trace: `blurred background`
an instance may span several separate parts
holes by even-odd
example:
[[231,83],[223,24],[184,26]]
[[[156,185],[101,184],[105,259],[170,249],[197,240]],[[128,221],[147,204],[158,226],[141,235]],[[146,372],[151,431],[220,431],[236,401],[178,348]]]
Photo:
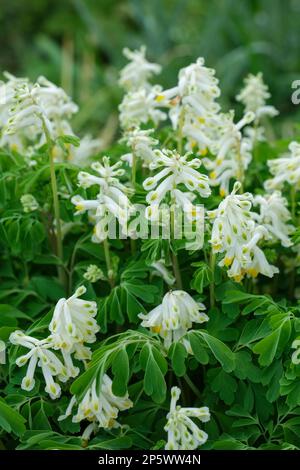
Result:
[[0,0],[0,71],[7,70],[17,75],[27,75],[33,80],[41,74],[65,88],[82,109],[73,122],[75,130],[96,132],[114,118],[122,93],[117,85],[118,71],[126,62],[122,54],[123,47],[138,48],[143,44],[147,46],[149,58],[162,64],[164,68],[158,80],[163,86],[171,86],[175,84],[179,68],[186,65],[199,56],[204,56],[208,66],[216,68],[222,91],[222,100],[225,106],[233,104],[235,96],[241,87],[244,76],[250,72],[262,71],[273,96],[273,104],[281,111],[288,133],[290,120],[296,121],[300,115],[300,106],[291,104],[291,82],[300,78],[300,44],[299,37],[300,15],[300,0],[62,0]]

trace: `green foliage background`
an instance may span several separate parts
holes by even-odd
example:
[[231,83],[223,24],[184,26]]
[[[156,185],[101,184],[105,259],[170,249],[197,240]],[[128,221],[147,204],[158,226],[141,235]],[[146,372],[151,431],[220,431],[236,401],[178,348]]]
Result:
[[300,21],[300,3],[295,0],[70,0],[0,0],[0,42],[1,46],[0,69],[26,75],[33,80],[41,73],[57,84],[61,84],[83,109],[74,124],[79,130],[93,126],[95,130],[107,123],[107,119],[119,102],[121,91],[116,87],[117,71],[125,61],[121,53],[124,46],[135,48],[145,43],[150,58],[163,65],[163,72],[159,82],[164,86],[171,86],[179,69],[200,56],[206,57],[207,65],[216,69],[223,93],[223,102],[230,103],[242,84],[242,78],[249,72],[262,71],[271,90],[274,104],[288,119],[284,126],[284,133],[290,133],[290,120],[296,121],[299,111],[291,102],[291,81],[299,78],[300,60],[300,49],[298,32]]

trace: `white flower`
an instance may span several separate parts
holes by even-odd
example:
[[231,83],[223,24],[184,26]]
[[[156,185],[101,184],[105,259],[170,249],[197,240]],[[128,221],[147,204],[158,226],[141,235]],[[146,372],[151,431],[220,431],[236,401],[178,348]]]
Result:
[[159,104],[156,98],[162,89],[158,86],[155,86],[148,89],[140,88],[135,91],[131,91],[125,95],[122,102],[119,106],[120,116],[119,116],[121,127],[127,129],[140,126],[140,124],[145,124],[152,121],[156,127],[159,123],[159,122],[166,119],[166,114],[158,109]]
[[[189,160],[190,154],[188,153],[183,156],[179,155],[177,151],[163,149],[162,151],[155,149],[156,159],[149,165],[150,171],[160,167],[165,167],[155,175],[148,178],[142,183],[145,190],[150,191],[146,197],[146,201],[150,206],[147,211],[147,215],[151,218],[151,213],[156,212],[159,205],[168,193],[170,194],[171,202],[182,208],[192,219],[198,216],[198,212],[192,202],[197,193],[203,197],[208,197],[211,192],[208,182],[208,177],[197,171],[201,164],[200,160],[196,158]],[[188,192],[184,192],[176,187],[182,183],[188,190]]]
[[[112,428],[118,424],[116,421],[119,411],[122,411],[132,407],[133,405],[127,394],[123,397],[118,397],[113,394],[112,389],[112,382],[108,375],[105,373],[102,379],[101,387],[96,385],[96,380],[94,380],[91,386],[87,391],[82,400],[78,404],[77,412],[72,419],[73,422],[79,422],[83,420],[88,420],[97,423],[100,428]],[[77,404],[77,399],[73,396],[64,414],[57,419],[60,421],[66,418],[72,414],[73,407]]]
[[171,397],[170,410],[167,416],[167,424],[164,429],[168,432],[168,439],[165,448],[167,450],[192,450],[196,449],[207,441],[208,435],[195,424],[192,418],[198,419],[202,422],[208,422],[210,419],[210,413],[208,407],[195,408],[189,407],[183,407],[176,405],[181,393],[179,387],[172,387],[171,392]]
[[49,349],[54,347],[50,339],[39,340],[33,337],[26,335],[21,331],[17,330],[10,335],[10,342],[15,345],[22,346],[30,350],[28,353],[19,357],[16,361],[16,363],[20,368],[29,362],[26,374],[22,381],[21,386],[22,390],[30,391],[34,388],[35,384],[34,374],[37,366],[41,368],[46,384],[45,391],[49,394],[52,399],[58,398],[61,393],[61,387],[54,381],[53,376],[57,376],[60,381],[65,382],[69,377],[66,368],[56,355]]
[[224,199],[216,210],[208,212],[209,218],[213,220],[213,224],[211,238],[212,249],[214,253],[224,253],[223,259],[219,262],[219,266],[223,266],[230,267],[227,273],[229,277],[233,277],[235,281],[240,282],[246,274],[253,277],[257,276],[259,272],[267,276],[272,277],[274,273],[279,271],[273,266],[269,265],[264,254],[257,244],[263,237],[268,238],[267,230],[261,226],[256,226],[253,213],[251,209],[253,197],[250,193],[245,193],[241,195],[236,194],[241,187],[240,183],[236,182],[230,195]]
[[32,194],[25,194],[21,196],[20,201],[23,207],[24,212],[27,213],[36,211],[39,207],[39,205],[35,198]]
[[[187,293],[181,290],[175,290],[167,293],[164,297],[162,303],[147,314],[140,313],[138,317],[142,319],[142,326],[149,328],[154,332],[159,334],[164,340],[165,347],[169,348],[172,343],[180,340],[191,327],[193,323],[202,323],[209,320],[208,316],[203,312],[205,308],[204,304],[197,302]],[[189,345],[184,343],[188,350]]]
[[161,73],[161,66],[157,64],[148,62],[145,56],[146,52],[146,47],[142,46],[140,50],[136,50],[132,51],[127,48],[123,49],[123,54],[130,62],[121,70],[120,75],[119,83],[124,89],[128,91],[137,89],[141,87],[148,87],[148,81],[152,76]]
[[158,144],[158,140],[153,138],[151,135],[154,131],[153,129],[143,130],[139,128],[135,128],[131,130],[126,132],[120,142],[126,142],[127,146],[131,148],[131,153],[126,154],[121,157],[122,160],[127,162],[132,167],[133,155],[143,161],[143,166],[148,167],[150,163],[154,160],[155,156],[154,152],[153,147]]
[[300,144],[294,141],[289,144],[289,148],[290,154],[276,159],[270,160],[269,159],[267,163],[273,178],[266,181],[264,185],[267,191],[275,188],[280,189],[284,186],[284,182],[299,188],[300,184]]
[[250,111],[255,113],[256,119],[260,119],[264,116],[268,116],[272,117],[277,115],[278,111],[272,106],[266,105],[266,102],[271,96],[268,90],[268,86],[263,82],[263,76],[261,72],[256,75],[250,74],[245,78],[244,82],[245,86],[241,91],[236,97],[237,101],[240,101],[245,107],[246,112]]
[[289,235],[293,232],[294,226],[287,223],[291,219],[291,215],[287,207],[287,200],[282,195],[280,191],[274,191],[273,193],[264,195],[258,195],[254,197],[254,205],[259,206],[260,212],[256,217],[257,222],[265,227],[272,238],[276,240],[278,239],[284,247],[288,247],[292,245]]
[[293,352],[291,360],[293,364],[297,365],[300,364],[300,339],[298,338],[296,338],[293,342],[291,347],[296,350]]
[[94,283],[101,279],[105,279],[103,271],[96,265],[92,264],[90,265],[89,265],[86,271],[83,275],[84,278],[92,283]]
[[92,168],[100,175],[96,176],[86,172],[80,172],[78,176],[79,186],[84,188],[88,188],[94,185],[99,185],[99,192],[95,200],[85,200],[79,195],[74,196],[70,201],[76,206],[76,214],[81,214],[88,210],[91,219],[95,225],[92,241],[98,243],[104,240],[108,237],[109,230],[109,226],[117,219],[120,225],[123,234],[127,235],[127,226],[130,216],[135,210],[127,196],[126,193],[130,193],[130,189],[128,188],[119,181],[119,177],[124,174],[124,170],[120,168],[121,162],[111,165],[108,157],[103,157],[102,163],[98,162],[92,164]]
[[96,302],[79,299],[79,297],[86,292],[86,287],[80,286],[71,297],[67,299],[63,298],[59,300],[55,307],[52,319],[49,325],[49,329],[52,335],[52,340],[55,347],[66,351],[70,351],[75,343],[92,343],[96,341],[96,333],[100,330],[94,317],[97,315],[97,306]]
[[255,118],[253,112],[248,112],[238,123],[234,123],[234,112],[219,115],[217,125],[215,129],[215,140],[210,147],[211,152],[215,155],[215,159],[203,158],[204,165],[210,172],[210,184],[214,186],[219,185],[221,197],[229,194],[229,185],[231,179],[242,180],[245,172],[252,158],[251,151],[252,150],[250,140],[242,137],[241,131],[242,127],[249,123]]

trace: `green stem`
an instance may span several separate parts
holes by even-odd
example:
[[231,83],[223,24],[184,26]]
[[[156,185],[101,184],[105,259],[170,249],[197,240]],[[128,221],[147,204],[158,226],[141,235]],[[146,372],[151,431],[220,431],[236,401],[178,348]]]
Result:
[[[173,270],[176,281],[176,285],[179,290],[182,290],[183,285],[182,284],[181,273],[178,260],[176,253],[172,251],[171,255]],[[171,231],[171,238],[174,239],[174,234],[175,230],[174,223],[175,223],[174,218],[174,201],[171,201],[171,215],[170,219]]]
[[239,144],[238,155],[237,153],[238,167],[238,180],[241,184],[240,193],[242,194],[244,191],[244,168],[241,153],[241,144]]
[[[59,259],[63,262],[63,254],[62,233],[60,215],[60,210],[58,194],[57,183],[55,169],[55,165],[53,157],[53,142],[50,135],[46,125],[43,120],[43,128],[47,142],[49,159],[50,172],[51,186],[52,192],[54,213],[56,224],[56,253]],[[58,276],[61,283],[65,286],[65,272],[63,266],[58,266]]]
[[183,107],[180,113],[178,125],[177,144],[177,150],[180,155],[182,153],[183,143],[183,133],[184,115],[184,109]]
[[215,282],[215,275],[214,277],[215,269],[215,255],[211,250],[210,257],[210,266],[212,275],[212,279],[210,283],[210,307],[213,308],[215,304],[214,286]]
[[112,289],[114,286],[114,282],[110,254],[109,244],[107,239],[106,238],[103,242],[103,244],[105,259],[108,277],[108,280],[111,287]]
[[196,396],[201,400],[202,398],[201,394],[196,386],[192,381],[186,373],[183,377],[186,382],[195,395]]
[[132,161],[131,178],[132,186],[135,187],[136,181],[136,171],[137,161],[136,156],[133,150],[132,155]]

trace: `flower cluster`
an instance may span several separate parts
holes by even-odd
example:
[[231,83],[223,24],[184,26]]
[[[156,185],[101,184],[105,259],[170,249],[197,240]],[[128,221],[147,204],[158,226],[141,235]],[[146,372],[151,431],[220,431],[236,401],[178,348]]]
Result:
[[[97,310],[96,303],[78,298],[86,292],[85,287],[81,286],[76,291],[73,296],[67,299],[60,299],[55,307],[52,319],[49,325],[50,335],[45,339],[37,339],[31,336],[25,334],[21,331],[14,331],[10,336],[10,342],[15,345],[24,347],[30,351],[26,354],[18,357],[16,363],[20,368],[28,363],[28,368],[21,385],[22,389],[29,391],[33,389],[35,385],[34,375],[37,366],[41,368],[46,384],[45,391],[49,394],[52,399],[58,398],[61,392],[61,388],[59,384],[55,382],[53,377],[57,378],[59,382],[65,382],[72,377],[76,377],[81,370],[73,364],[72,355],[79,361],[85,361],[90,359],[91,353],[89,348],[84,343],[90,344],[96,341],[95,334],[99,331],[99,327],[96,322],[95,317]],[[56,353],[60,353],[60,358]]]
[[279,269],[269,264],[262,250],[258,247],[258,242],[264,238],[268,238],[268,230],[262,225],[256,224],[253,212],[251,212],[253,197],[250,193],[236,194],[241,187],[240,183],[235,183],[233,190],[220,204],[216,210],[208,212],[209,218],[213,221],[212,232],[210,242],[212,246],[213,253],[222,253],[224,256],[218,266],[224,266],[229,268],[227,272],[229,277],[232,277],[235,281],[240,282],[245,275],[255,277],[260,273],[271,278]]
[[109,234],[109,225],[116,219],[117,219],[124,234],[127,234],[127,226],[130,216],[135,211],[127,195],[130,189],[119,181],[119,177],[124,174],[124,170],[120,168],[123,162],[118,162],[114,165],[110,165],[110,161],[108,157],[103,157],[101,162],[96,162],[92,164],[92,169],[100,175],[98,176],[85,172],[80,172],[78,175],[79,186],[86,189],[94,185],[99,186],[99,192],[96,198],[91,200],[86,200],[78,195],[73,197],[71,201],[76,206],[76,214],[82,214],[87,210],[94,225],[94,232],[92,240],[98,244],[107,238]]
[[[167,293],[164,297],[162,303],[152,310],[147,314],[140,313],[138,317],[142,319],[141,325],[150,329],[154,332],[159,334],[163,339],[165,347],[168,349],[172,343],[176,342],[181,339],[192,326],[195,323],[203,323],[209,320],[208,316],[204,312],[205,308],[204,304],[195,301],[187,292],[180,290],[175,290]],[[187,350],[190,351],[189,343],[184,338],[183,343]]]
[[[6,146],[30,156],[34,149],[38,148],[46,142],[47,135],[55,144],[56,138],[66,135],[75,136],[69,120],[78,111],[78,107],[67,95],[63,89],[57,86],[42,76],[37,79],[36,83],[32,83],[26,78],[17,78],[5,72],[6,82],[0,82],[0,94],[4,98],[0,105],[0,129],[2,130],[0,142],[0,146]],[[72,145],[68,146],[67,158],[76,164],[82,164],[94,153],[101,149],[103,143],[98,139],[93,139],[89,136],[85,136],[78,147]],[[55,159],[60,160],[64,158],[64,153],[60,145],[54,145],[52,150]]]
[[300,144],[294,141],[289,144],[289,148],[290,154],[281,157],[276,159],[268,160],[268,165],[273,178],[266,181],[264,185],[266,190],[281,189],[284,185],[286,183],[299,189],[300,181]]
[[181,390],[177,387],[172,387],[171,392],[171,397],[170,410],[167,416],[167,423],[164,429],[168,432],[168,439],[165,448],[167,450],[192,450],[196,449],[207,441],[208,435],[194,423],[193,418],[198,419],[202,422],[208,422],[210,419],[210,413],[208,407],[195,408],[187,407],[187,408],[177,405],[177,402],[180,396]]

